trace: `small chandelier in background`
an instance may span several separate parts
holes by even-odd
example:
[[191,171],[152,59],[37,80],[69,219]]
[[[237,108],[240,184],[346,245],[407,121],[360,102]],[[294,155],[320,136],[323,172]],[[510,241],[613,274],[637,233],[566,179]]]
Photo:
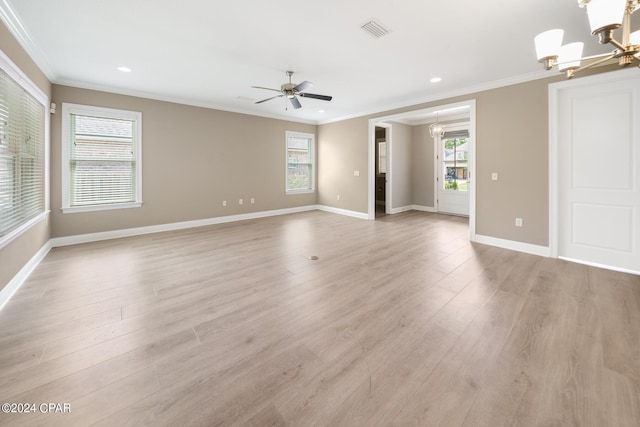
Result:
[[445,131],[444,126],[444,125],[439,122],[438,119],[438,112],[436,112],[436,122],[432,123],[429,127],[429,130],[431,137],[441,136],[440,137],[444,136]]
[[[593,67],[615,58],[620,66],[626,66],[640,60],[640,30],[631,33],[631,14],[640,8],[640,0],[578,0],[578,7],[586,7],[592,35],[598,35],[600,44],[612,44],[615,48],[614,52],[586,57],[582,57],[583,43],[579,42],[562,45],[564,31],[560,29],[555,29],[544,32],[535,37],[535,44],[538,61],[544,64],[544,69],[549,70],[556,64],[560,72],[566,72],[568,78],[572,78],[575,72]],[[621,43],[614,38],[614,31],[621,28],[622,36]],[[582,66],[581,61],[593,61]]]

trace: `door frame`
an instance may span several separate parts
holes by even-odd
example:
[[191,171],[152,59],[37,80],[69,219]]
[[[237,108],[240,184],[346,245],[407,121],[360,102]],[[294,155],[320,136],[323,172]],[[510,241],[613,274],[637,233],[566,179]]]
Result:
[[[375,219],[375,127],[387,122],[402,119],[412,118],[421,115],[432,114],[440,110],[469,107],[469,137],[470,141],[469,154],[469,176],[471,181],[469,187],[469,219],[470,241],[476,241],[476,180],[475,176],[476,164],[476,102],[474,98],[469,100],[446,104],[439,104],[432,107],[418,109],[396,114],[375,117],[368,120],[368,166],[369,170],[368,177],[368,213],[367,217],[370,221]],[[387,143],[387,161],[388,163],[386,189],[392,188],[391,182],[392,178],[389,167],[391,163],[390,160],[393,153],[392,144]],[[391,206],[392,199],[390,197],[387,202]],[[434,194],[434,205],[437,199],[436,194]],[[389,131],[389,139],[393,138]],[[437,207],[433,206],[434,212]],[[391,195],[390,191],[387,196]]]
[[[635,66],[631,69],[613,71],[550,84],[548,89],[549,103],[549,149],[549,161],[548,165],[549,169],[549,253],[551,258],[559,258],[559,181],[559,134],[559,110],[558,105],[560,92],[563,90],[577,88],[612,81],[617,81],[638,78],[638,71]],[[623,270],[610,266],[605,266],[599,265],[599,267],[629,272],[628,270]],[[581,263],[589,264],[586,261]]]

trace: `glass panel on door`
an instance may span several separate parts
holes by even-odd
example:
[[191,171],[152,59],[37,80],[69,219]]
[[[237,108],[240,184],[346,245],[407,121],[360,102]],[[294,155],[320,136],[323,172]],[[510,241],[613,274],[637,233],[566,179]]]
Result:
[[442,185],[444,190],[459,191],[468,191],[468,138],[448,138],[442,140],[442,166],[441,170],[443,174]]

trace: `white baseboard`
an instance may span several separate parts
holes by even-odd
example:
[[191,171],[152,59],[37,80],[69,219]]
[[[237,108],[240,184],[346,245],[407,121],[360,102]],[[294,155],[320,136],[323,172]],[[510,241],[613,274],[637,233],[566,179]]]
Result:
[[413,206],[409,205],[410,206],[405,206],[397,208],[391,208],[387,213],[391,214],[395,214],[405,212],[413,209]]
[[474,241],[480,243],[521,252],[546,257],[550,257],[550,248],[548,247],[536,245],[515,241],[476,234]]
[[49,241],[35,254],[9,282],[6,286],[0,290],[0,311],[15,293],[52,248],[50,241]]
[[299,207],[234,215],[197,220],[141,227],[86,234],[54,238],[50,239],[51,247],[58,247],[106,240],[141,235],[199,227],[246,220],[317,210],[364,219],[368,219],[367,214],[342,209],[319,205],[308,205]]
[[300,207],[258,212],[218,217],[199,220],[188,221],[150,226],[93,233],[63,237],[53,238],[51,240],[52,247],[58,247],[126,237],[169,231],[199,227],[232,222],[296,213],[319,209],[316,205],[309,205]]
[[355,211],[347,210],[328,206],[322,205],[317,205],[315,208],[318,210],[326,212],[338,214],[367,220],[369,219],[368,214]]
[[416,205],[412,205],[411,208],[413,210],[422,211],[427,212],[436,213],[437,211],[435,207],[426,206]]
[[640,275],[640,271],[628,269],[602,264],[592,262],[583,260],[570,258],[560,256],[557,258],[567,261],[581,264],[599,268],[620,272],[627,273],[635,275]]

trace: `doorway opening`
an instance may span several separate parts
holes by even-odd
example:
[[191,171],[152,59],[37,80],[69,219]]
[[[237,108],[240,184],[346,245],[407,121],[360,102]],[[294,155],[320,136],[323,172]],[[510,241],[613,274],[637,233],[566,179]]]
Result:
[[[470,241],[475,241],[475,187],[473,178],[475,171],[475,100],[470,100],[369,119],[369,166],[368,219],[374,220],[381,204],[382,182],[378,167],[380,160],[380,128],[385,128],[386,170],[384,176],[384,202],[386,214],[393,214],[410,210],[450,213],[468,216],[470,236]],[[468,201],[458,203],[467,206],[463,212],[440,205],[439,186],[450,195],[463,197]],[[428,131],[428,125],[436,121],[436,112],[445,126],[445,132],[465,131],[465,134],[450,134],[441,140],[432,138]],[[450,145],[442,148],[442,164],[439,164],[439,142]],[[459,141],[446,143],[446,139],[454,139]]]
[[375,126],[375,165],[374,169],[375,179],[375,216],[387,215],[387,174],[389,166],[388,163],[388,149],[390,142],[391,127],[386,124],[379,124]]

